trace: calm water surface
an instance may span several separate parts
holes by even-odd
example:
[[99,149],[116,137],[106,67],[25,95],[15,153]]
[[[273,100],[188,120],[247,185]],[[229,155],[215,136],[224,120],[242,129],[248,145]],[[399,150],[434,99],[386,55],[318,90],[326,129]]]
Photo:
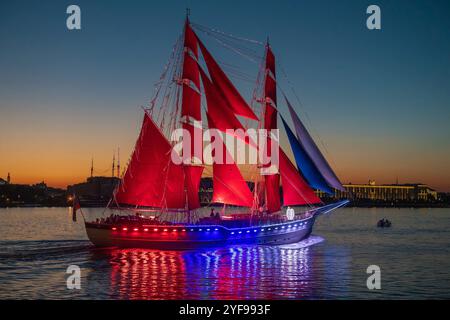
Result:
[[[450,298],[450,209],[375,209],[345,208],[318,219],[311,238],[295,245],[265,247],[261,246],[231,247],[212,250],[181,252],[142,250],[96,249],[87,240],[83,223],[72,223],[70,210],[63,208],[16,208],[12,209],[0,209],[0,299],[263,299],[429,299]],[[366,267],[375,264],[381,267],[382,289],[378,291],[369,291],[366,286]],[[78,265],[82,270],[81,290],[67,290],[65,269],[72,264]],[[393,228],[383,230],[375,227],[378,220],[384,216],[393,222]]]

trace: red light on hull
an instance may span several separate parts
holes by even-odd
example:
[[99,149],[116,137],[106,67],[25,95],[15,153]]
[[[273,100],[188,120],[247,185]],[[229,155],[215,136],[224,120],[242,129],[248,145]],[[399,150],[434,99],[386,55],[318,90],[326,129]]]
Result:
[[129,229],[125,227],[121,229],[124,231],[127,231]]

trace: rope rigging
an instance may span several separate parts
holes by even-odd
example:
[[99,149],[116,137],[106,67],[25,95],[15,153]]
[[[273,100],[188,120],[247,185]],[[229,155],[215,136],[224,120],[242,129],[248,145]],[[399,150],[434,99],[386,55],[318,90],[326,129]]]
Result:
[[[154,86],[154,94],[146,110],[166,137],[170,142],[170,136],[174,129],[181,125],[181,96],[183,88],[179,80],[183,77],[184,37],[184,31],[177,39],[172,49],[170,57],[165,65],[162,73],[159,79]],[[260,98],[264,96],[264,71],[265,55],[261,56],[259,52],[249,47],[249,45],[256,46],[265,46],[265,43],[255,40],[240,37],[194,23],[190,23],[195,29],[207,35],[229,51],[242,57],[254,63],[258,66],[258,72],[256,78],[240,66],[226,62],[222,60],[216,60],[231,78],[254,84],[250,105],[255,114],[260,114],[260,119],[264,119],[265,102]],[[288,82],[300,106],[303,107],[289,80],[288,81],[284,69],[280,66],[283,75]],[[201,98],[200,104],[203,111],[206,111],[205,101],[205,96],[199,87]],[[168,214],[168,209],[166,205],[162,205],[161,214]],[[245,119],[244,128],[248,128],[251,120]],[[310,208],[314,206],[306,201],[307,197],[303,197],[306,203]],[[257,190],[257,178],[252,176],[255,181],[255,185],[254,189]],[[328,152],[319,136],[319,140],[327,153]],[[229,189],[229,185],[222,181],[221,183]],[[305,110],[306,120],[311,122]],[[258,128],[261,128],[261,121],[258,121]],[[258,201],[255,190],[255,203]],[[203,128],[208,128],[204,124]],[[280,90],[284,93],[280,86]]]

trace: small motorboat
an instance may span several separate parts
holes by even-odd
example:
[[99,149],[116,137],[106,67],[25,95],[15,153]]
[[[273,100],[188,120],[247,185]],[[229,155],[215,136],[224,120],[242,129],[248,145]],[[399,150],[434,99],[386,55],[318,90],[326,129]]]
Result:
[[391,227],[392,223],[387,219],[382,219],[378,221],[377,226],[378,227],[384,228],[387,227]]

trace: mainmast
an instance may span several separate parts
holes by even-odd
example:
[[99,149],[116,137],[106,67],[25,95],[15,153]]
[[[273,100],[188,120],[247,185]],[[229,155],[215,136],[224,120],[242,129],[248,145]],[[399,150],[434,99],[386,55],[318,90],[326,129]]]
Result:
[[200,203],[198,194],[201,178],[204,168],[202,165],[203,159],[201,108],[200,79],[198,62],[198,42],[197,37],[191,27],[189,19],[190,9],[186,8],[186,18],[184,32],[184,39],[183,62],[182,78],[179,82],[182,86],[182,107],[181,114],[182,128],[184,129],[183,144],[183,163],[185,178],[186,206],[189,211],[200,207]]
[[[267,39],[266,48],[265,70],[264,87],[264,95],[263,99],[264,109],[264,129],[267,129],[268,137],[266,143],[266,155],[271,158],[271,131],[277,129],[277,101],[276,80],[275,57]],[[281,207],[280,198],[280,176],[278,172],[273,170],[273,166],[269,168],[265,168],[267,173],[264,177],[265,183],[267,211],[271,213],[279,211]],[[272,170],[275,173],[271,173]]]

